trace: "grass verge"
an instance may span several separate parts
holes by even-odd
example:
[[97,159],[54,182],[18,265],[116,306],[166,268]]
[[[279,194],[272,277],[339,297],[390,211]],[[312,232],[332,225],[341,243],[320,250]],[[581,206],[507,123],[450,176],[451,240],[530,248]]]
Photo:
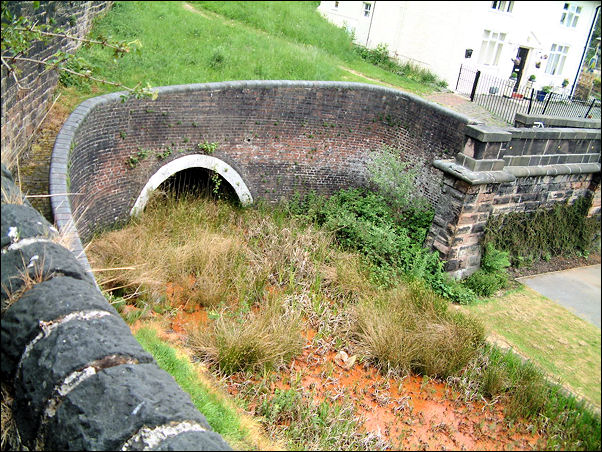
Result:
[[489,334],[503,338],[520,354],[527,357],[547,373],[554,376],[561,383],[599,408],[601,401],[601,338],[599,329],[578,317],[563,307],[540,295],[528,287],[522,287],[507,291],[502,295],[490,298],[476,304],[462,307],[463,311],[468,312],[482,320]]
[[180,387],[190,395],[195,406],[202,412],[213,429],[222,435],[231,446],[239,450],[272,450],[279,447],[274,443],[265,444],[265,439],[258,438],[257,434],[252,433],[252,428],[244,424],[249,424],[249,420],[243,418],[231,402],[223,396],[218,394],[216,390],[203,382],[198,369],[184,356],[179,356],[178,351],[173,347],[159,338],[156,330],[150,327],[143,327],[136,332],[135,337],[146,350],[153,355],[160,367],[172,375]]

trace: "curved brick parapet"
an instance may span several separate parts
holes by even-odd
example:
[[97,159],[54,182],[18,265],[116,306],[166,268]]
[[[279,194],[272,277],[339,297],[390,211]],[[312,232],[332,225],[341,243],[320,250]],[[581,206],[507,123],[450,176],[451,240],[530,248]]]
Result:
[[12,187],[10,192],[2,191],[1,239],[2,243],[1,277],[2,281],[1,372],[3,382],[10,387],[14,395],[12,410],[20,440],[30,450],[232,450],[219,435],[212,431],[204,417],[196,408],[189,397],[168,373],[160,369],[151,355],[144,350],[132,335],[128,326],[99,291],[92,275],[81,266],[74,254],[59,244],[60,236],[40,213],[23,203],[9,171],[2,164],[2,187]]
[[[468,118],[411,94],[388,88],[358,83],[303,81],[239,81],[160,87],[157,100],[131,99],[123,103],[120,92],[86,100],[71,115],[57,137],[51,165],[50,186],[55,221],[61,230],[75,221],[81,241],[88,241],[94,232],[126,220],[150,179],[169,164],[185,156],[209,156],[233,169],[248,189],[251,199],[263,198],[276,202],[293,194],[311,191],[328,194],[342,188],[364,185],[366,181],[366,167],[371,151],[387,145],[400,149],[402,158],[418,171],[417,185],[422,193],[435,204],[440,194],[440,172],[430,164],[434,160],[454,157],[463,147],[465,126],[473,122]],[[76,237],[71,248],[78,253],[82,246]],[[216,148],[209,150],[206,145],[214,142]]]

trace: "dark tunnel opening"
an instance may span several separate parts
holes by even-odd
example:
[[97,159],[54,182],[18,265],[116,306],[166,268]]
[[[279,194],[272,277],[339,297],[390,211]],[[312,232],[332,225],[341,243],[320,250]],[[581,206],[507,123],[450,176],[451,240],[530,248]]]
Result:
[[236,204],[240,204],[239,198],[234,189],[227,180],[223,178],[220,174],[212,170],[200,167],[193,167],[175,173],[163,182],[157,189],[158,192],[177,200],[185,196],[208,198],[214,200],[222,200]]

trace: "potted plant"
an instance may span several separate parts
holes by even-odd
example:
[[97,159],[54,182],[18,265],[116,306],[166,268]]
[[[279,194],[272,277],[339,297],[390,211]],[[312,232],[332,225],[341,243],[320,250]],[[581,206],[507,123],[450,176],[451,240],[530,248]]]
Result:
[[533,82],[536,80],[536,76],[533,74],[532,73],[529,77],[528,81]]
[[541,90],[538,90],[537,93],[536,100],[539,101],[544,101],[545,98],[547,94],[551,92],[553,87],[548,85],[541,87]]
[[569,80],[565,78],[562,83],[562,88],[566,88],[568,86],[569,82]]

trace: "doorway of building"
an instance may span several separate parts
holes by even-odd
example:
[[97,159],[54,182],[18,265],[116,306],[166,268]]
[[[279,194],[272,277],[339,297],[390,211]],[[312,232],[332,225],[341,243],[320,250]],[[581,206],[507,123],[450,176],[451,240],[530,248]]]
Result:
[[514,60],[514,66],[512,72],[517,72],[517,78],[513,90],[515,93],[519,88],[528,53],[530,49],[519,47],[516,57]]

